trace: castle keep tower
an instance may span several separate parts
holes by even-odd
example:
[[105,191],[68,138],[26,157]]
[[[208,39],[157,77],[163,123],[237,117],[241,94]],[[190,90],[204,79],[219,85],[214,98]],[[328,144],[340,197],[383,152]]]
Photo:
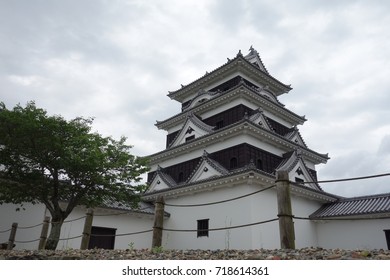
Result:
[[[305,117],[292,112],[278,100],[279,96],[289,92],[292,88],[270,75],[256,50],[251,47],[248,54],[244,56],[240,50],[234,59],[230,59],[223,65],[175,91],[169,92],[168,96],[181,104],[181,111],[167,119],[156,123],[157,128],[167,130],[166,149],[150,156],[151,171],[148,175],[149,190],[144,194],[144,199],[152,201],[159,195],[163,195],[166,200],[179,204],[194,202],[198,203],[232,197],[266,187],[275,181],[276,170],[288,170],[290,180],[297,183],[293,192],[313,200],[322,199],[322,189],[315,183],[301,185],[302,181],[311,182],[318,180],[314,166],[328,161],[328,156],[312,150],[306,145],[297,127],[306,121]],[[253,197],[248,201],[226,208],[202,210],[166,209],[171,215],[170,222],[179,218],[182,229],[187,222],[192,229],[197,222],[197,228],[209,227],[200,223],[210,220],[210,228],[217,225],[222,226],[227,223],[234,224],[244,220],[251,221],[257,220],[255,207],[263,200],[273,205],[272,213],[276,211],[274,199],[275,190],[270,190],[268,196],[264,194],[259,198]],[[249,211],[244,214],[245,218],[229,212],[233,209],[244,211],[247,206]],[[262,244],[264,239],[236,246],[252,248],[256,242]],[[308,208],[308,213],[313,212],[320,204]],[[217,216],[212,217],[207,213],[213,213]],[[183,242],[191,242],[183,237]]]
[[[256,50],[251,47],[249,55],[243,56],[240,51],[236,57],[220,67],[176,91],[169,92],[168,96],[182,104],[182,111],[166,120],[157,122],[156,126],[167,131],[166,149],[151,156],[152,170],[147,177],[151,192],[174,189],[203,180],[220,176],[229,176],[245,170],[256,170],[259,175],[268,178],[274,178],[275,170],[283,168],[290,169],[290,181],[316,181],[315,164],[326,163],[328,156],[309,149],[305,143],[297,127],[306,121],[305,117],[288,110],[278,99],[279,96],[290,91],[291,87],[282,83],[269,74]],[[319,189],[318,185],[310,185],[315,189]]]

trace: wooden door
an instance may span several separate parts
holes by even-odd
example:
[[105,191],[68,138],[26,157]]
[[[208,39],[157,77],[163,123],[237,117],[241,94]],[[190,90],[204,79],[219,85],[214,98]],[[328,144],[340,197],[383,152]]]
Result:
[[93,226],[91,232],[91,234],[88,249],[100,248],[103,249],[114,249],[115,243],[115,238],[116,230],[115,228],[97,227]]

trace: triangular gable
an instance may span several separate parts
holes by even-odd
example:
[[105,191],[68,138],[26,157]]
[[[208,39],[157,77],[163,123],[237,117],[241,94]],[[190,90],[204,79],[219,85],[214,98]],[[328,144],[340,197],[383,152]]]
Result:
[[205,135],[208,134],[213,131],[214,127],[208,125],[204,123],[197,117],[193,114],[192,113],[188,114],[187,119],[183,127],[169,146],[169,147],[173,147],[184,143],[189,140],[195,139]]
[[[300,150],[296,150],[290,154],[288,158],[284,160],[276,170],[279,171],[283,170],[288,172],[290,181],[299,183],[302,182],[312,182],[316,181],[312,176],[306,165],[302,159]],[[310,183],[308,184],[304,184],[305,186],[313,189],[323,191],[317,183]]]
[[214,177],[223,175],[228,173],[228,170],[221,165],[217,162],[213,160],[208,157],[208,154],[205,150],[201,160],[197,166],[194,170],[194,172],[190,175],[188,181],[187,179],[187,183],[190,183]]
[[302,137],[297,127],[294,127],[294,130],[288,134],[286,136],[287,139],[293,142],[294,142],[299,145],[307,148],[307,146]]
[[260,108],[256,110],[254,114],[249,117],[249,120],[254,123],[261,126],[262,127],[268,130],[271,130],[270,126],[266,118],[265,117],[261,108]]
[[168,189],[173,187],[177,184],[176,183],[171,176],[163,172],[161,167],[159,165],[158,168],[154,177],[152,180],[146,193],[148,193],[165,189]]
[[260,70],[261,70],[266,73],[269,74],[259,55],[259,53],[251,46],[249,50],[250,52],[249,54],[245,56],[245,58],[246,60],[260,68]]

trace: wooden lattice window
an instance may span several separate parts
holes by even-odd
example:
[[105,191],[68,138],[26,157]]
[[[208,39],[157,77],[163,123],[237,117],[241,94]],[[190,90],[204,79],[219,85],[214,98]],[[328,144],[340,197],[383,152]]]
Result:
[[234,157],[230,159],[230,169],[232,169],[237,168],[238,164],[237,158],[235,157]]
[[209,235],[209,219],[200,219],[202,220],[197,220],[197,237],[208,237]]
[[304,182],[304,180],[300,178],[296,177],[295,178],[295,182],[299,184],[303,184]]
[[263,164],[261,159],[257,159],[256,164],[256,168],[262,170],[263,170]]
[[219,120],[221,121],[217,121],[216,124],[216,129],[219,129],[223,127],[224,125],[224,124],[223,120]]
[[191,140],[195,139],[195,135],[190,136],[185,138],[185,142],[191,141]]
[[179,183],[184,181],[184,173],[182,172],[180,172],[178,177],[178,181]]

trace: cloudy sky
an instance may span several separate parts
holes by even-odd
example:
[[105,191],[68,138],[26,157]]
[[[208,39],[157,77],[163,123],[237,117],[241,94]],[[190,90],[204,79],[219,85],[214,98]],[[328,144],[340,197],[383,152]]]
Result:
[[[38,107],[44,108],[51,114],[58,114],[70,119],[78,116],[95,117],[94,129],[103,135],[118,138],[122,135],[128,137],[128,143],[134,145],[133,153],[142,156],[157,152],[165,148],[165,133],[154,126],[156,120],[163,120],[180,111],[180,104],[167,98],[167,93],[193,81],[206,72],[210,72],[235,56],[240,49],[246,55],[251,44],[258,51],[269,73],[294,89],[280,99],[289,109],[309,119],[299,130],[309,147],[321,153],[328,153],[331,158],[326,165],[317,166],[320,180],[390,173],[390,4],[380,0],[354,1],[325,1],[302,0],[298,1],[204,0],[187,1],[173,0],[158,1],[132,0],[125,1],[85,0],[49,1],[37,0],[0,0],[0,99],[10,108],[19,103],[25,105],[28,100],[35,100]],[[390,176],[376,179],[342,183],[322,184],[324,190],[341,195],[351,196],[390,192]]]

